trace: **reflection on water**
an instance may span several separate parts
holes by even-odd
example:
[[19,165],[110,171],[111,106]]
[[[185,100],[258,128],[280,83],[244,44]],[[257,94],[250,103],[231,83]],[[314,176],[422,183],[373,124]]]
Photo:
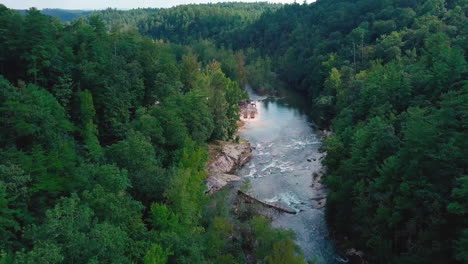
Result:
[[307,111],[307,102],[304,97],[296,94],[290,93],[278,98],[268,98],[257,95],[248,90],[252,100],[257,101],[256,107],[259,113],[255,119],[247,119],[244,128],[240,130],[240,136],[249,140],[254,147],[253,157],[251,161],[239,171],[240,175],[251,180],[251,187],[250,193],[261,200],[282,205],[297,211],[297,215],[285,214],[278,214],[273,221],[274,226],[294,230],[297,236],[297,242],[303,250],[306,257],[314,260],[318,263],[336,263],[333,244],[328,236],[328,232],[324,217],[324,209],[316,209],[312,199],[322,194],[311,188],[313,177],[313,172],[318,172],[321,168],[320,160],[321,154],[318,150],[321,144]]

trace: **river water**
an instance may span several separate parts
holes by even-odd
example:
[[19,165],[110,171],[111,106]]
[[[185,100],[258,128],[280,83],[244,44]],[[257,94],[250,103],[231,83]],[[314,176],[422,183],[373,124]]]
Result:
[[319,172],[322,168],[320,160],[322,155],[319,151],[321,142],[308,113],[306,98],[290,91],[275,98],[260,96],[248,89],[251,100],[255,101],[259,113],[255,119],[244,119],[246,124],[239,132],[240,136],[250,141],[254,148],[252,160],[239,170],[238,175],[250,180],[251,188],[248,193],[261,200],[296,210],[297,214],[278,213],[274,215],[273,226],[293,230],[296,234],[296,242],[302,249],[306,258],[314,261],[319,264],[326,264],[337,263],[335,250],[327,229],[323,207],[318,204],[315,198],[324,196],[324,190],[320,188],[312,188],[314,172]]

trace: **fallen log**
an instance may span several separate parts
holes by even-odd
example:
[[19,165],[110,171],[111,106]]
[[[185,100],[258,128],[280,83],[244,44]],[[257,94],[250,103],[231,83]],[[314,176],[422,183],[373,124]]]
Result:
[[278,211],[287,213],[292,214],[296,214],[297,212],[293,210],[270,204],[257,199],[246,193],[240,190],[237,191],[238,195],[239,195],[249,200],[257,203],[268,208],[274,209]]
[[312,200],[316,200],[314,201],[318,200],[321,200],[327,198],[327,196],[319,196],[321,197],[316,197],[309,199]]

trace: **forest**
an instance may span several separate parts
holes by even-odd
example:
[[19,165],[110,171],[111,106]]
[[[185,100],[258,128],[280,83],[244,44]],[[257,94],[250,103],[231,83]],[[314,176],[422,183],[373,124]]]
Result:
[[0,5],[0,191],[0,263],[304,263],[291,232],[272,228],[268,220],[247,209],[234,218],[223,197],[209,197],[204,194],[208,142],[233,139],[239,114],[238,102],[247,96],[241,87],[248,83],[259,91],[274,93],[278,86],[297,90],[308,96],[317,124],[332,131],[321,150],[327,153],[324,163],[328,170],[324,180],[329,190],[325,215],[337,243],[343,247],[363,250],[369,263],[468,263],[468,119],[468,39],[468,0],[319,0],[309,4],[230,3],[180,6],[168,9],[102,10],[65,23],[31,8],[24,14]]
[[466,263],[468,259],[468,179],[467,175],[468,139],[468,75],[467,60],[468,40],[467,1],[447,0],[408,1],[390,0],[373,1],[365,0],[356,1],[322,0],[309,5],[289,5],[271,14],[265,13],[258,21],[247,27],[241,41],[234,44],[237,48],[252,47],[273,59],[274,70],[287,86],[307,92],[323,124],[330,125],[334,135],[326,140],[324,150],[328,154],[324,162],[328,170],[325,180],[329,190],[326,212],[328,221],[335,233],[336,238],[349,246],[360,248],[369,254],[372,263]]
[[[236,263],[261,261],[271,263],[283,258],[290,258],[295,263],[305,263],[297,256],[291,232],[271,229],[267,220],[245,211],[243,222],[235,226],[224,204],[205,196],[205,163],[207,159],[206,142],[231,138],[237,129],[238,102],[246,96],[241,87],[244,63],[242,55],[219,49],[206,42],[193,47],[171,44],[141,36],[137,31],[109,28],[98,15],[64,24],[33,9],[24,15],[0,5],[0,68],[1,72],[0,85],[0,263]],[[226,62],[215,60],[222,57]]]

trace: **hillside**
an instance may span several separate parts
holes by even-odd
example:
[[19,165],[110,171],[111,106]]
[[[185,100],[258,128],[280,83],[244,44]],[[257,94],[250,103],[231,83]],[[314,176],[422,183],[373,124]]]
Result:
[[274,13],[266,13],[248,27],[233,46],[237,48],[254,48],[262,54],[272,58],[274,70],[287,86],[307,93],[323,124],[331,126],[335,135],[327,139],[324,149],[328,155],[324,163],[328,168],[326,182],[330,190],[327,207],[327,216],[336,236],[345,246],[363,249],[374,263],[462,263],[467,261],[467,180],[466,175],[467,159],[468,70],[467,66],[468,36],[467,1],[367,1],[322,0],[309,5],[288,5]]
[[[63,22],[69,22],[80,17],[86,16],[87,15],[93,12],[94,11],[86,10],[75,10],[57,9],[52,8],[48,9],[44,9],[40,10],[41,13],[49,16],[58,18]],[[21,14],[26,14],[27,10],[18,10]]]
[[[238,103],[247,97],[240,87],[243,65],[232,51],[219,50],[207,44],[197,46],[198,51],[211,50],[200,57],[190,47],[154,41],[135,32],[126,30],[109,32],[103,20],[96,16],[64,24],[32,8],[24,15],[0,5],[0,164],[0,263],[233,263],[282,258],[304,263],[299,250],[294,245],[292,233],[271,228],[268,220],[254,213],[241,210],[242,221],[230,214],[222,195],[218,198],[205,196],[207,143],[234,138],[239,117]],[[229,74],[223,73],[223,68],[230,70]]]

